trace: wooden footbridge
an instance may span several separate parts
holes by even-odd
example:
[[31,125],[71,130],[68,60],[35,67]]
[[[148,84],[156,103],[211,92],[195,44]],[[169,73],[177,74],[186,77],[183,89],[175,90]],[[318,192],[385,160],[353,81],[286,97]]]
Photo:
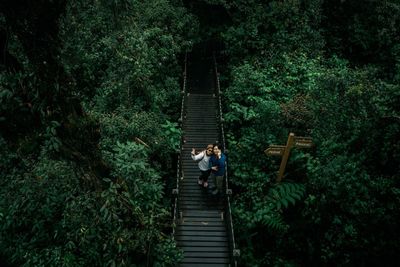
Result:
[[[183,133],[178,161],[176,187],[173,191],[175,197],[173,234],[179,248],[183,250],[184,257],[179,266],[185,267],[205,266],[203,267],[237,266],[235,258],[239,255],[239,250],[235,248],[235,243],[231,215],[230,198],[231,192],[229,188],[227,171],[224,180],[224,193],[218,197],[213,196],[210,189],[205,189],[197,184],[199,173],[197,163],[192,160],[190,155],[192,147],[197,150],[204,149],[207,144],[219,143],[222,147],[224,154],[225,143],[222,114],[220,91],[216,61],[214,56],[196,55],[188,54],[185,59],[185,68],[182,94],[181,119]],[[210,176],[209,187],[214,187]]]

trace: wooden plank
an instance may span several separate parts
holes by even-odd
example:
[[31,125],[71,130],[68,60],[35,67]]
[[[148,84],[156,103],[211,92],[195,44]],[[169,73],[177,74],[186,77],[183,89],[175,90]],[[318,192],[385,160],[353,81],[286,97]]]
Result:
[[196,180],[190,182],[197,187],[199,188],[193,188],[191,189],[184,187],[183,183],[181,183],[180,190],[180,192],[178,192],[182,195],[198,195],[203,196],[205,197],[207,193],[206,190],[207,189],[202,188],[198,185]]
[[[200,114],[200,112],[195,112],[192,110],[187,110],[186,114],[187,118],[189,114],[195,116],[199,117],[203,117],[205,116],[205,118],[210,117],[211,117],[211,118],[216,116],[217,112],[216,111],[212,111],[204,110],[201,112],[203,114]],[[200,116],[203,115],[204,115],[204,116]]]
[[205,103],[197,103],[194,101],[188,101],[187,103],[189,108],[186,110],[191,111],[212,112],[214,107],[214,111],[216,106],[215,104],[217,103],[213,103],[213,101],[204,100],[202,101],[209,102],[207,107],[205,109]]
[[229,253],[228,248],[229,250],[229,248],[225,246],[223,247],[206,247],[200,246],[202,247],[181,247],[180,249],[184,251],[185,252],[225,252]]
[[[216,99],[211,95],[207,97],[202,97],[190,98],[190,97],[187,99],[188,109],[197,108],[203,108],[203,110],[207,111],[211,110],[212,107],[217,105],[216,100]],[[207,108],[204,107],[206,106]],[[190,104],[192,105],[189,105]],[[205,105],[206,104],[208,105]]]
[[196,120],[192,120],[184,119],[183,126],[187,125],[192,126],[200,126],[198,125],[205,126],[209,126],[210,129],[217,129],[217,120],[215,117],[215,119],[204,121]]
[[181,267],[226,267],[229,266],[224,263],[182,263],[178,265]]
[[[184,178],[181,182],[181,183],[186,182],[197,182],[197,180],[200,174],[200,173],[199,169],[197,173],[196,172],[192,172],[188,173],[184,172]],[[209,179],[209,183],[210,183],[212,179]],[[197,166],[196,167],[197,169]]]
[[[224,203],[215,203],[217,204],[212,203],[202,202],[194,203],[182,202],[178,202],[180,207],[181,211],[185,212],[191,210],[214,210],[220,212],[224,211]],[[191,208],[185,209],[185,208],[187,206]]]
[[187,181],[183,182],[180,184],[180,188],[181,192],[192,193],[201,192],[206,197],[207,197],[208,191],[208,189],[201,186],[197,184],[197,178],[196,176],[195,180]]
[[208,193],[203,193],[206,195],[202,197],[197,197],[183,196],[183,198],[179,198],[178,200],[179,204],[191,206],[192,205],[204,205],[210,207],[214,207],[216,208],[220,206],[220,205],[224,205],[226,203],[223,201],[215,200],[215,198],[212,194],[207,192]]
[[[204,192],[207,189],[197,184],[197,180],[193,180],[193,181],[186,182],[185,186],[182,189],[183,192],[192,193]],[[183,182],[182,184],[184,184]]]
[[214,104],[215,101],[216,103],[215,99],[212,94],[208,94],[210,95],[200,96],[194,96],[194,97],[190,95],[187,99],[188,99],[188,102],[198,102],[199,104],[199,106],[203,106],[204,108],[204,103]]
[[189,119],[210,119],[215,121],[216,123],[217,121],[217,113],[213,113],[197,112],[189,112],[188,114],[187,112],[184,118],[184,122],[185,121]]
[[191,247],[226,247],[228,250],[228,242],[214,241],[211,242],[207,241],[197,241],[189,240],[191,241],[183,240],[177,240],[176,238],[177,242],[177,246],[180,247],[186,247],[184,248]]
[[216,221],[209,221],[211,220],[203,221],[205,220],[192,221],[184,220],[184,221],[179,223],[178,228],[182,226],[212,226],[225,227],[225,221],[218,220]]
[[[203,142],[207,142],[211,140],[212,141],[216,141],[215,139],[219,136],[216,134],[212,134],[205,136],[206,135],[200,136],[190,136],[184,135],[184,136],[186,143],[190,141]],[[204,150],[206,146],[205,144],[204,147],[199,147],[195,149],[197,150]]]
[[212,221],[224,221],[221,218],[221,216],[209,217],[203,217],[199,216],[199,217],[190,216],[186,216],[185,211],[183,214],[183,220],[184,222],[193,221],[197,221],[206,223]]
[[196,226],[188,225],[181,225],[179,228],[180,230],[185,231],[196,231],[200,232],[209,231],[214,231],[225,232],[225,230],[226,230],[224,225],[216,226],[209,225],[205,225],[201,224],[203,225],[194,225]]
[[190,206],[192,210],[193,206],[200,206],[199,210],[200,209],[208,208],[211,209],[220,210],[224,207],[223,202],[219,202],[205,201],[204,200],[198,201],[183,200],[178,202],[182,207],[185,206]]
[[[203,125],[195,123],[193,125],[189,125],[186,127],[191,127],[191,128],[196,130],[200,132],[201,132],[203,129],[208,128],[215,132],[215,133],[219,133],[219,131],[214,127],[210,127],[206,125]],[[187,128],[185,127],[187,126],[183,126],[183,129]],[[187,143],[184,144],[187,145]]]
[[[204,142],[208,143],[210,140],[211,138],[211,141],[217,141],[212,139],[216,139],[215,138],[208,136],[209,137],[203,136],[202,135],[203,139],[199,140],[201,139],[195,140],[195,141],[199,143],[203,143]],[[189,127],[192,127],[198,131],[202,131],[204,129],[204,125],[200,125],[196,123],[195,125]],[[186,140],[186,144],[185,142],[184,146],[188,146],[188,143],[187,142],[191,140]],[[215,131],[217,133],[218,133],[216,129]],[[200,148],[202,148],[201,146]]]
[[216,257],[218,258],[202,257],[186,257],[180,262],[185,263],[218,263],[227,264],[229,263],[229,259],[227,258],[222,258]]
[[216,209],[221,212],[224,211],[224,207],[222,204],[218,206],[205,205],[201,204],[194,204],[190,205],[184,204],[183,206],[180,202],[180,210],[184,212],[186,211],[193,210],[197,210],[195,211],[202,210],[216,210]]
[[178,235],[183,236],[187,236],[206,237],[226,237],[227,234],[225,232],[215,231],[200,231],[202,232],[196,231],[190,231],[179,229],[176,233]]
[[[190,140],[195,140],[199,142],[206,142],[210,140],[212,140],[215,142],[217,139],[218,141],[218,134],[213,133],[209,133],[211,134],[201,136],[183,135],[185,140],[187,141]],[[195,147],[196,151],[199,152],[206,149],[206,143],[204,146],[200,147]]]
[[[214,204],[210,203],[195,203],[179,202],[181,211],[186,212],[192,210],[195,212],[201,210],[215,210],[219,212],[220,212],[224,211],[224,207],[223,203]],[[198,208],[197,209],[193,208],[197,205]],[[186,208],[187,205],[190,208]]]
[[[224,204],[221,200],[221,202],[217,201],[219,202],[212,201],[212,199],[208,200],[202,199],[198,200],[194,199],[190,199],[186,198],[187,199],[180,199],[178,204],[190,206],[199,205],[212,208],[217,208]],[[211,198],[213,197],[211,196],[206,196]]]
[[226,236],[192,236],[180,235],[176,235],[176,237],[175,237],[177,241],[189,241],[198,242],[202,241],[209,242],[226,242],[227,245],[228,239]]
[[211,120],[215,122],[215,123],[217,122],[218,114],[216,113],[203,113],[205,112],[199,113],[201,112],[197,113],[196,112],[192,113],[186,113],[185,118],[184,116],[184,121],[191,120],[196,120],[196,119],[200,120],[204,120],[208,121]]
[[218,207],[220,204],[224,204],[214,201],[210,196],[210,199],[205,199],[203,198],[199,200],[195,199],[193,199],[189,197],[190,198],[181,198],[179,199],[179,203],[185,205],[192,205],[199,204],[203,205],[212,206]]
[[194,251],[192,252],[188,251],[184,251],[184,257],[187,258],[203,258],[207,257],[212,258],[224,258],[229,259],[229,255],[228,251]]
[[[211,203],[215,203],[216,201],[215,199],[210,193],[211,190],[202,189],[201,192],[201,194],[197,194],[195,200],[199,200],[198,198],[200,197],[200,200],[206,201],[210,201]],[[181,191],[179,195],[179,198],[182,198],[181,197],[186,200],[188,200],[192,199],[192,195],[190,193],[186,192],[184,192],[182,186],[183,188],[182,182],[180,186]],[[196,178],[197,180],[197,177]]]
[[[204,109],[205,103],[208,103],[209,105],[213,105],[217,104],[215,103],[216,101],[212,94],[211,94],[207,96],[203,96],[197,97],[197,96],[193,98],[190,95],[187,99],[187,103],[197,104],[195,105],[198,107],[203,107]],[[193,107],[191,105],[187,105],[191,108]],[[205,110],[207,110],[206,108]]]
[[[184,204],[186,202],[182,201],[181,202],[181,198],[184,198],[184,200],[191,199],[189,200],[194,200],[200,202],[205,198],[207,197],[207,196],[200,194],[202,193],[194,194],[190,193],[180,192],[178,197],[178,201],[180,204]],[[204,194],[206,194],[205,192]]]
[[180,195],[179,199],[178,200],[180,204],[189,205],[194,205],[199,204],[206,205],[211,207],[215,206],[216,207],[220,205],[225,203],[224,201],[216,200],[214,196],[212,195],[211,190],[210,191],[204,192],[202,196],[198,197],[197,196],[193,197],[190,195]]
[[[199,115],[199,119],[201,117],[207,116],[204,118],[209,119],[215,119],[215,122],[217,122],[217,115],[211,115],[213,116],[205,115],[203,113],[203,115]],[[199,132],[195,130],[191,129],[186,129],[188,130],[182,131],[186,134],[198,134]],[[212,129],[205,128],[204,131],[204,133],[215,133],[212,130]],[[196,119],[198,118],[193,115],[189,117],[189,115],[186,115],[186,119]],[[216,126],[212,128],[218,128]]]
[[185,203],[186,200],[191,200],[199,202],[201,201],[205,201],[205,197],[200,195],[181,194],[179,194],[179,203]]
[[192,120],[188,121],[190,120],[185,119],[184,121],[184,125],[187,124],[185,125],[190,125],[199,126],[197,125],[208,126],[215,127],[216,129],[216,124],[217,120],[215,119],[210,121]]
[[[220,201],[214,201],[214,203],[211,199],[209,200],[205,200],[202,198],[187,198],[185,199],[178,199],[179,206],[180,205],[188,205],[186,206],[201,205],[206,206],[212,208],[216,208],[214,209],[219,210],[221,209],[216,209],[222,206],[226,202]],[[214,196],[210,196],[210,198],[212,197]]]
[[216,139],[215,141],[209,140],[204,142],[194,141],[190,141],[190,140],[186,142],[186,146],[191,149],[192,148],[201,147],[207,144],[211,143],[215,143]]
[[[183,135],[185,137],[200,138],[215,138],[219,136],[219,132],[214,130],[215,129],[204,129],[200,130],[196,130],[193,132],[184,132]],[[201,132],[203,131],[203,133],[201,136]]]
[[195,178],[198,178],[201,173],[197,165],[193,165],[195,166],[183,166],[182,170],[184,171],[184,177],[187,177],[187,175],[190,175]]
[[198,162],[194,161],[191,157],[189,158],[182,158],[183,165],[184,167],[189,166],[193,169],[193,168],[197,168],[198,164]]
[[195,162],[192,163],[189,163],[183,164],[182,169],[183,170],[185,175],[189,173],[192,175],[195,174],[197,174],[197,178],[201,173],[197,163]]
[[186,187],[184,189],[181,185],[180,191],[179,193],[183,195],[188,195],[186,194],[192,195],[190,194],[197,195],[201,195],[203,197],[208,197],[208,192],[206,188],[200,188],[201,187],[197,185],[197,180],[196,182],[192,183],[198,187],[198,188],[194,189],[190,189]]
[[188,165],[190,164],[186,164],[182,166],[184,167],[182,169],[186,172],[184,173],[188,172],[193,173],[195,172],[200,173],[200,171],[197,164],[194,162],[195,163]]
[[216,211],[194,211],[196,212],[190,211],[189,213],[189,211],[185,213],[186,216],[193,217],[213,217],[220,216],[220,212]]
[[178,202],[180,206],[181,211],[194,210],[216,210],[220,212],[224,211],[224,207],[223,203],[217,203],[217,204],[202,202],[194,203],[182,202]]
[[223,222],[220,217],[216,218],[208,217],[210,218],[194,217],[187,217],[186,218],[185,213],[183,213],[183,222],[181,223],[196,222],[206,223],[215,222]]
[[193,194],[186,192],[185,193],[181,187],[181,193],[180,191],[179,199],[180,203],[189,204],[195,204],[199,203],[211,205],[216,204],[220,201],[216,201],[214,196],[211,194],[212,190],[201,189],[202,193],[200,194]]
[[217,117],[216,115],[212,116],[206,116],[208,117],[203,116],[199,116],[195,117],[196,116],[190,116],[186,115],[186,117],[184,121],[187,122],[204,123],[210,123],[208,124],[214,123],[214,125],[217,121]]
[[[186,188],[190,190],[197,190],[202,191],[203,187],[202,186],[198,184],[198,179],[200,175],[200,171],[197,172],[199,173],[194,173],[190,171],[184,171],[184,175],[182,180],[180,180],[180,186]],[[210,181],[209,182],[210,184]]]

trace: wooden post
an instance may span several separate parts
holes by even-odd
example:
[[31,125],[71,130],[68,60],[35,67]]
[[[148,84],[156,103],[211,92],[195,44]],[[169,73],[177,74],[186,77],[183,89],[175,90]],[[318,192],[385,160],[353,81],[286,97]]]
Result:
[[295,134],[290,132],[287,142],[282,159],[277,179],[278,184],[280,182],[281,182],[285,169],[290,153],[291,148],[293,147]]
[[295,136],[295,134],[294,133],[290,133],[288,137],[287,143],[286,146],[280,145],[271,145],[263,152],[268,156],[282,156],[280,167],[276,181],[279,183],[282,180],[287,162],[290,154],[291,149],[294,147],[302,149],[303,148],[310,148],[314,146],[313,142],[311,137],[305,137]]

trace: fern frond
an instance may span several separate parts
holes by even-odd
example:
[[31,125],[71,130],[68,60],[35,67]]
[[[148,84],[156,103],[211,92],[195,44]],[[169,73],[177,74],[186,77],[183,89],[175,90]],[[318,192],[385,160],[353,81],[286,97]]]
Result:
[[287,230],[288,226],[285,223],[281,215],[279,214],[274,214],[274,216],[268,216],[264,217],[263,223],[272,230],[275,231],[283,231]]
[[290,204],[295,205],[296,201],[300,200],[304,194],[305,193],[305,189],[304,185],[296,183],[289,182],[285,182],[277,185],[269,190],[267,198],[271,199],[274,203],[277,209],[280,210],[282,207],[287,208]]

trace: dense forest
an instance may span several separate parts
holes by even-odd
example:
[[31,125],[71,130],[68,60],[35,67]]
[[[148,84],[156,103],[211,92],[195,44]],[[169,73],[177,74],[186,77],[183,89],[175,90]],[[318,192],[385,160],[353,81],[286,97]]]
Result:
[[[214,48],[219,67],[229,164],[230,181],[234,191],[232,204],[235,235],[240,252],[238,266],[398,266],[400,262],[400,31],[400,2],[396,0],[230,0],[155,0],[21,1],[2,0],[0,7],[0,266],[174,266],[183,257],[171,235],[171,179],[176,176],[176,158],[182,132],[178,123],[182,83],[183,61],[186,53],[206,46]],[[270,144],[285,144],[290,132],[312,138],[314,145],[311,149],[293,149],[282,182],[275,183],[280,158],[265,156],[264,151]]]

